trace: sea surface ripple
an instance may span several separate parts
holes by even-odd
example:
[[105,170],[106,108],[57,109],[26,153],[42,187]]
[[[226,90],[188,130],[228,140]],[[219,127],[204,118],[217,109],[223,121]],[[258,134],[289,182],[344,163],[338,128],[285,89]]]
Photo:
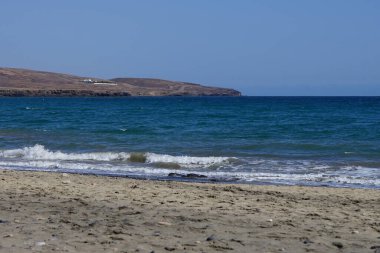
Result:
[[380,188],[380,97],[128,97],[124,98],[0,98],[0,167],[5,169],[56,171],[158,179],[246,183],[370,188]]

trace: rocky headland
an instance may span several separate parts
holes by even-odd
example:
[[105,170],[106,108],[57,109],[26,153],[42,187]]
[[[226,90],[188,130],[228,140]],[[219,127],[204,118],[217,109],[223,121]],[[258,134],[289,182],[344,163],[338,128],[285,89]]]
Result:
[[99,78],[89,77],[83,77],[65,74],[12,68],[0,68],[0,96],[241,96],[240,92],[232,89],[204,86],[199,84],[148,78],[116,78],[107,80]]

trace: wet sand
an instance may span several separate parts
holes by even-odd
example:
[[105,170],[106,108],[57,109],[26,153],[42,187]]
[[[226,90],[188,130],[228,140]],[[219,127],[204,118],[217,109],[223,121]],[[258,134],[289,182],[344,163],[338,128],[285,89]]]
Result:
[[330,188],[210,184],[166,182],[56,173],[0,170],[0,252],[253,252],[380,252],[380,190],[374,190]]

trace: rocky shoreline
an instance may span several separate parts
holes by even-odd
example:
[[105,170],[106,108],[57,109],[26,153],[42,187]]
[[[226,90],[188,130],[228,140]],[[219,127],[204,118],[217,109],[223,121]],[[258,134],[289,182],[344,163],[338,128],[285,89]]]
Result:
[[78,90],[23,90],[1,90],[0,88],[0,97],[63,97],[86,96],[131,96],[131,94],[127,92],[117,91],[104,91]]

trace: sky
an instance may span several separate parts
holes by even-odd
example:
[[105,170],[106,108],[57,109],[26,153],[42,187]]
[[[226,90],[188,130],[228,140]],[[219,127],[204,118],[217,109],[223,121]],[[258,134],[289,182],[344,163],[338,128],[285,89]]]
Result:
[[380,1],[374,0],[201,0],[69,0],[62,1],[42,0],[2,0],[0,11],[0,67],[24,68],[103,78],[126,77],[148,77],[199,83],[214,86],[234,88],[246,95],[261,96],[355,96],[380,95]]

